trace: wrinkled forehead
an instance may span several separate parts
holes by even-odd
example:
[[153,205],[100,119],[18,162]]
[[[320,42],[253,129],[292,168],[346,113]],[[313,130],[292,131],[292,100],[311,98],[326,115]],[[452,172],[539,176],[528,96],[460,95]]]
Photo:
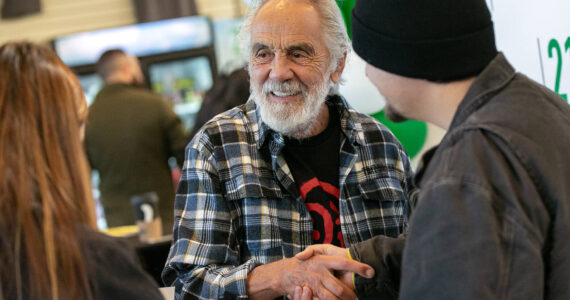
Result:
[[263,6],[252,21],[251,32],[251,45],[258,43],[262,43],[277,47],[283,47],[282,43],[302,43],[309,44],[323,42],[323,30],[319,15],[315,7],[307,1],[274,0]]

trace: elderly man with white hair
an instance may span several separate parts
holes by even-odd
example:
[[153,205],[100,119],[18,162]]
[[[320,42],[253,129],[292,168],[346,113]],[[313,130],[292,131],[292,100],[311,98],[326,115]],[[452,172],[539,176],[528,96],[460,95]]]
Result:
[[310,293],[320,299],[354,299],[351,272],[370,278],[375,271],[369,266],[347,259],[334,259],[318,256],[302,261],[293,256],[312,244],[330,244],[345,248],[378,235],[394,237],[406,232],[411,199],[415,193],[409,159],[401,145],[387,128],[370,117],[356,112],[347,105],[337,88],[349,49],[349,41],[339,9],[334,0],[268,0],[253,4],[243,26],[241,34],[248,53],[252,95],[247,103],[217,116],[204,125],[186,149],[186,157],[175,201],[174,239],[163,274],[164,283],[174,286],[179,299],[224,299],[241,298],[266,299]]

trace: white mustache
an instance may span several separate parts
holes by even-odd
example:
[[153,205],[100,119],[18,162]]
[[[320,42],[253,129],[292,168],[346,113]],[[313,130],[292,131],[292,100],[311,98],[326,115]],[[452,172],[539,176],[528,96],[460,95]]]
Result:
[[285,96],[292,95],[300,93],[306,94],[306,87],[301,84],[300,82],[296,81],[290,81],[280,82],[269,80],[263,84],[262,88],[262,92],[265,94],[273,93],[279,96]]

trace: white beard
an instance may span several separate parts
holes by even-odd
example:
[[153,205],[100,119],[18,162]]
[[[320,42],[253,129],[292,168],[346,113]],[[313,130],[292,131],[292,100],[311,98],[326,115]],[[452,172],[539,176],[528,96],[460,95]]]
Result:
[[[251,81],[251,90],[253,98],[260,110],[261,118],[270,128],[284,135],[299,139],[307,138],[318,123],[318,116],[322,106],[326,99],[331,84],[325,78],[310,89],[296,80],[290,80],[283,82],[279,82],[268,80],[261,86]],[[290,103],[281,103],[270,98],[271,92],[276,92],[291,95],[301,92],[303,98],[302,102]]]

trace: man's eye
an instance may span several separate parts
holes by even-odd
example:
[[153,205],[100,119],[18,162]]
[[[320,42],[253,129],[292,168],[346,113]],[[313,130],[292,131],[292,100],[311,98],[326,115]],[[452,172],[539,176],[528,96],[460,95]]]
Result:
[[295,52],[293,52],[292,55],[294,58],[303,58],[306,56],[302,53],[297,51]]
[[269,57],[272,54],[269,51],[265,50],[261,50],[257,52],[255,56],[258,58],[262,58],[261,59]]

